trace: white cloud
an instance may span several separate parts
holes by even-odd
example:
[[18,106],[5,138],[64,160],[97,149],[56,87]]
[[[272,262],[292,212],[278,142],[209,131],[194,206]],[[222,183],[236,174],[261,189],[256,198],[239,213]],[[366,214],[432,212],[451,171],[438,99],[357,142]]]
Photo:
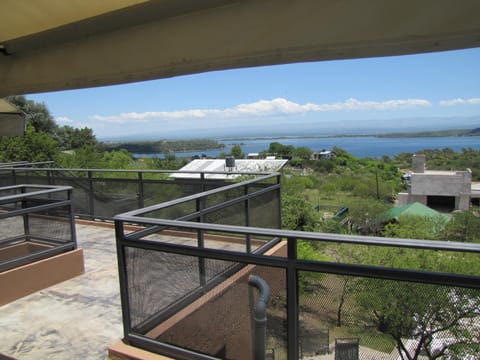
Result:
[[260,100],[256,102],[245,104],[240,104],[231,108],[219,109],[196,109],[173,111],[145,112],[140,113],[136,112],[124,113],[109,116],[97,115],[90,116],[92,120],[108,123],[115,123],[119,124],[128,123],[148,123],[151,119],[168,120],[191,119],[220,118],[244,117],[300,114],[310,112],[325,112],[340,111],[363,110],[391,110],[424,107],[428,107],[432,105],[429,101],[422,99],[401,99],[389,100],[381,102],[373,101],[363,101],[351,98],[343,102],[327,104],[317,104],[311,103],[299,104],[283,98],[277,98],[270,100]]
[[61,123],[72,123],[75,121],[67,117],[56,117],[55,120],[56,122]]
[[443,100],[439,102],[441,106],[446,106],[465,105],[480,105],[480,98],[473,98],[467,99],[457,98],[455,99]]

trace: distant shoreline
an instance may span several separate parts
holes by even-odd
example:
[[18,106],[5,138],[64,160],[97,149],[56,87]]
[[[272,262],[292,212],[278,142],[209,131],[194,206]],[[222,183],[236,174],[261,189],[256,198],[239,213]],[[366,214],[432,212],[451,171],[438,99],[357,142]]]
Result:
[[107,142],[103,143],[103,148],[108,151],[123,149],[135,154],[144,154],[177,153],[208,152],[216,150],[224,151],[225,147],[234,144],[242,146],[249,142],[256,141],[281,142],[284,140],[291,142],[296,140],[303,141],[310,139],[326,140],[331,139],[348,139],[363,138],[380,139],[425,138],[456,137],[469,138],[480,137],[480,128],[466,129],[444,130],[413,132],[353,134],[301,135],[254,136],[224,137],[205,139],[193,139],[171,140],[164,139],[153,141],[135,141]]
[[388,138],[403,138],[426,137],[448,137],[457,136],[461,137],[474,136],[480,136],[480,128],[468,129],[444,130],[433,131],[411,132],[387,133],[365,134],[340,134],[318,135],[304,135],[290,136],[286,135],[270,136],[236,137],[223,137],[215,138],[215,140],[224,142],[248,140],[248,141],[255,140],[267,140],[296,139],[317,139],[340,138],[365,137]]

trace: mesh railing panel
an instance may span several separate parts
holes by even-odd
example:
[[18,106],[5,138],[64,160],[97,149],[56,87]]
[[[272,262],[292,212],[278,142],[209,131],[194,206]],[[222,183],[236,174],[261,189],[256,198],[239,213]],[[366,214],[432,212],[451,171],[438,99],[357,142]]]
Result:
[[259,196],[252,198],[249,205],[250,211],[250,220],[249,226],[255,227],[272,228],[280,228],[281,224],[279,223],[280,219],[280,210],[278,193],[275,191],[270,191]]
[[90,182],[88,179],[82,178],[65,178],[57,177],[54,182],[56,186],[57,185],[71,186],[74,188],[73,193],[73,197],[72,199],[74,203],[75,214],[81,216],[87,216],[91,215],[89,198],[90,186],[89,187]]
[[0,219],[0,240],[8,239],[16,237],[23,236],[24,234],[24,224],[22,216],[15,216],[8,218]]
[[398,269],[402,269],[416,271],[424,271],[443,272],[447,273],[478,276],[477,265],[479,258],[478,254],[474,253],[442,250],[398,247],[393,246],[395,239],[391,239],[392,246],[384,246],[360,244],[352,244],[302,240],[298,242],[298,258],[306,260],[322,260],[347,264],[359,264],[371,266],[384,266]]
[[153,316],[166,308],[200,286],[200,275],[198,269],[198,259],[194,257],[184,256],[157,251],[151,251],[143,249],[129,248],[125,248],[125,254],[126,272],[128,280],[128,296],[130,308],[129,311],[133,329],[148,321]]
[[43,176],[38,174],[37,172],[33,172],[28,174],[21,172],[23,173],[17,173],[16,178],[16,183],[19,184],[32,184],[45,185],[49,185],[52,183],[51,182],[47,176]]
[[194,213],[197,209],[197,204],[195,200],[188,201],[182,202],[178,204],[152,211],[143,213],[139,216],[144,217],[163,219],[174,219]]
[[108,179],[93,179],[94,199],[94,210],[95,216],[107,218],[111,218],[116,214],[132,210],[139,208],[138,191],[138,185],[134,180],[120,179],[122,180]]
[[229,225],[246,226],[246,211],[244,202],[240,202],[207,214],[204,217],[204,222],[209,223]]
[[0,170],[0,187],[2,187],[14,185],[14,179],[12,175],[12,171],[11,170],[9,171]]
[[192,184],[192,189],[187,189],[186,185],[179,184],[172,181],[167,182],[145,182],[143,186],[144,188],[144,206],[149,206],[172,200],[183,197],[191,191],[195,191],[195,187]]
[[61,208],[57,208],[46,211],[37,211],[33,214],[28,215],[29,238],[33,240],[54,240],[58,242],[67,243],[73,241],[73,235],[71,229],[70,216],[68,207]]
[[236,199],[241,196],[244,195],[245,191],[243,187],[238,187],[232,189],[216,193],[208,196],[205,201],[205,207],[209,207],[223,203],[230,200]]
[[401,359],[399,351],[408,352],[412,359],[427,359],[444,354],[442,358],[455,359],[475,359],[480,352],[480,290],[408,282],[335,275],[300,271],[299,276],[300,281],[299,298],[300,337],[299,341],[301,358],[307,359],[317,355],[334,354],[336,359],[357,359],[366,360]]

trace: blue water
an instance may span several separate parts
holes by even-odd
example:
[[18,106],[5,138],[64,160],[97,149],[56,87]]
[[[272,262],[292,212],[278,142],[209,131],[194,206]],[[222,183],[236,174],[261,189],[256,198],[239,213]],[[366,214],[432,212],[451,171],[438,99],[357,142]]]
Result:
[[[420,150],[429,149],[435,149],[450,148],[456,151],[460,151],[464,148],[472,148],[476,150],[480,150],[480,137],[426,137],[404,138],[379,138],[373,137],[340,137],[318,138],[286,138],[243,140],[230,140],[218,141],[226,145],[224,149],[219,149],[203,151],[184,152],[174,153],[178,157],[190,157],[196,155],[201,156],[203,153],[209,157],[216,157],[222,152],[229,153],[231,148],[235,144],[239,144],[245,154],[252,153],[257,153],[268,149],[271,142],[279,142],[285,145],[292,145],[296,147],[304,146],[316,151],[324,149],[330,149],[335,146],[343,149],[357,157],[369,157],[378,158],[384,155],[393,156],[403,152],[415,153]],[[133,154],[138,157],[146,156],[163,158],[163,154],[159,153],[157,154]]]

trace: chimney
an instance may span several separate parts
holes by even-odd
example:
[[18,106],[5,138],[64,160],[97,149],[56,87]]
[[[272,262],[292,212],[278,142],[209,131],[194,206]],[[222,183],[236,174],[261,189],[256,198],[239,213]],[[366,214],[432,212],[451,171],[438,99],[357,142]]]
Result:
[[425,155],[423,154],[414,154],[413,157],[412,166],[414,174],[415,173],[424,173],[425,171]]

